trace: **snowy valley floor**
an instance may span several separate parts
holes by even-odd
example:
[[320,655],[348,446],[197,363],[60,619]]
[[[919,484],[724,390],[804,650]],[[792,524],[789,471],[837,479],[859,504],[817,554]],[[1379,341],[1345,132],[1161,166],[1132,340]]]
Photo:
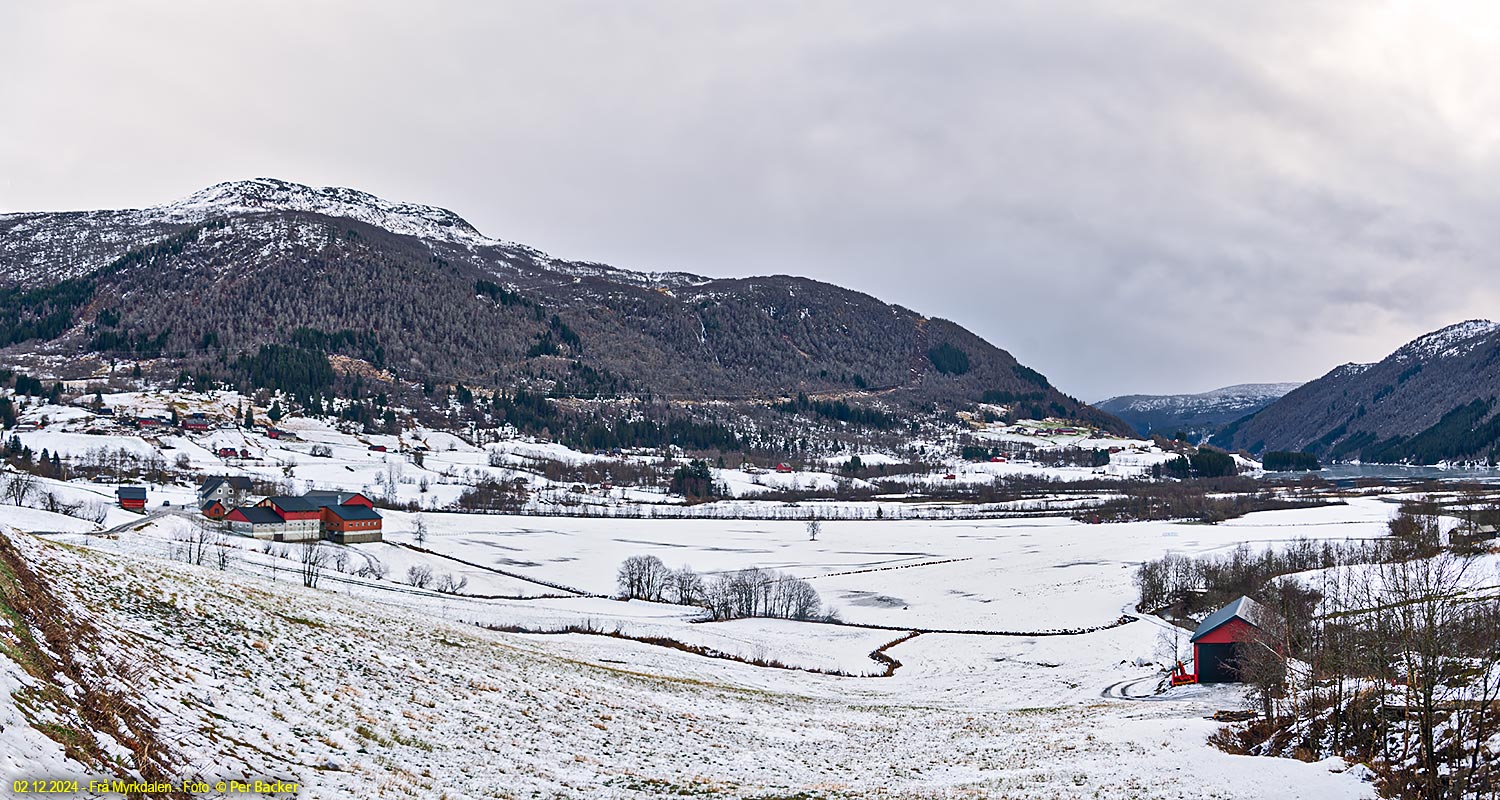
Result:
[[[1020,638],[926,633],[889,650],[904,665],[891,677],[848,678],[752,666],[601,636],[504,634],[445,619],[421,606],[403,606],[234,571],[224,572],[140,554],[122,555],[7,530],[5,535],[72,613],[98,627],[107,652],[138,667],[122,690],[157,720],[156,734],[177,752],[176,775],[297,780],[301,797],[649,798],[685,795],[714,797],[1319,798],[1373,797],[1370,786],[1333,770],[1337,765],[1230,756],[1205,745],[1216,725],[1205,716],[1240,703],[1231,690],[1194,688],[1149,701],[1120,700],[1109,687],[1154,673],[1134,662],[1151,658],[1160,628],[1149,618],[1088,635]],[[14,696],[22,686],[39,683],[12,660],[0,656],[0,763],[6,780],[92,773],[26,722]],[[881,636],[856,637],[848,646],[863,649]],[[119,749],[97,730],[104,752]]]

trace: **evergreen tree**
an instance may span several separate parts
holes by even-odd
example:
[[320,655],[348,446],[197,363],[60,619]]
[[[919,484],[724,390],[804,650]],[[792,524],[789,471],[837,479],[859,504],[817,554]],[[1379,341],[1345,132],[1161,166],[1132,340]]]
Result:
[[267,415],[273,425],[279,423],[283,416],[283,412],[278,399],[273,401],[272,405],[268,410]]

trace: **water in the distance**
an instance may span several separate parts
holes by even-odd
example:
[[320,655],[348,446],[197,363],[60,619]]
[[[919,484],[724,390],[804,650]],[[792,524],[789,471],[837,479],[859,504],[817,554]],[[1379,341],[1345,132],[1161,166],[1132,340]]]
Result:
[[[1500,482],[1500,468],[1471,468],[1374,464],[1331,464],[1312,474],[1329,481],[1350,481],[1364,478],[1382,480],[1409,481],[1423,481],[1427,480]],[[1266,472],[1264,477],[1282,479],[1299,477],[1310,473],[1298,472]]]

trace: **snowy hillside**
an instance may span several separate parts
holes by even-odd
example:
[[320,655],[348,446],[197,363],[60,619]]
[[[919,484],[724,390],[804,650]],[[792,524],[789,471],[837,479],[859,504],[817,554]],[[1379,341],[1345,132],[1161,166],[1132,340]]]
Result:
[[1392,356],[1397,359],[1423,361],[1438,358],[1448,358],[1463,355],[1481,344],[1484,338],[1500,329],[1500,324],[1487,320],[1467,320],[1421,336],[1398,349]]
[[1143,436],[1155,433],[1170,435],[1180,430],[1188,432],[1196,439],[1212,434],[1224,425],[1266,406],[1298,387],[1297,383],[1274,383],[1270,384],[1241,384],[1195,394],[1173,395],[1130,395],[1115,397],[1093,404],[1096,408],[1114,414],[1129,423]]
[[[1231,757],[1203,741],[1218,726],[1203,717],[1241,702],[1234,687],[1187,687],[1152,696],[1162,658],[1163,622],[1149,618],[1079,635],[961,635],[773,621],[693,624],[666,605],[593,599],[494,600],[400,590],[394,581],[354,578],[307,590],[275,554],[240,546],[224,571],[170,560],[175,522],[169,517],[104,536],[33,537],[4,528],[10,513],[0,507],[0,535],[39,577],[34,589],[59,600],[71,619],[99,631],[98,681],[118,707],[141,711],[124,730],[98,730],[60,705],[18,703],[17,687],[44,687],[55,678],[0,651],[0,741],[6,778],[46,769],[65,775],[130,774],[141,756],[121,743],[153,736],[171,744],[155,758],[175,778],[295,780],[306,797],[564,797],[656,798],[694,792],[724,797],[929,797],[935,792],[1018,798],[1282,798],[1290,785],[1324,798],[1371,798],[1374,792],[1342,763]],[[809,543],[796,525],[762,525],[760,532],[726,532],[700,523],[642,522],[628,528],[596,521],[557,520],[550,534],[521,519],[476,531],[463,517],[434,520],[432,546],[485,561],[484,551],[535,562],[534,574],[605,589],[612,560],[621,552],[651,552],[711,569],[758,561],[816,577],[820,590],[879,623],[913,614],[908,631],[965,617],[990,594],[997,623],[1023,627],[1110,620],[1129,599],[1129,563],[1178,547],[1194,553],[1313,531],[1355,537],[1378,532],[1390,507],[1374,502],[1263,517],[1230,527],[1141,525],[1113,531],[1109,553],[1085,545],[1098,528],[1062,522],[1021,539],[1022,528],[902,526],[848,522]],[[604,632],[673,637],[751,659],[802,660],[803,669],[762,667],[608,635],[499,633],[472,624],[545,628],[568,621]],[[70,755],[34,726],[61,718],[102,745]],[[872,664],[868,652],[880,646],[900,665],[887,677],[841,677],[806,671]],[[1056,597],[1057,617],[1037,617],[1034,597]],[[109,681],[127,663],[151,664],[127,681]],[[56,659],[86,658],[59,639]]]
[[1306,449],[1326,461],[1433,464],[1446,463],[1493,463],[1500,454],[1500,427],[1494,400],[1500,390],[1500,324],[1486,320],[1467,320],[1417,337],[1375,364],[1345,364],[1287,394],[1242,423],[1225,430],[1217,441],[1230,448],[1257,451]]

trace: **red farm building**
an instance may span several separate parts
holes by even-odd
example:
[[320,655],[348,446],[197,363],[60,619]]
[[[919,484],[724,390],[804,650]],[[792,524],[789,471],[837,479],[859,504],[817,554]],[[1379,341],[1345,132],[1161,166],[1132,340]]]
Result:
[[1218,683],[1237,682],[1241,680],[1238,667],[1241,650],[1258,632],[1272,628],[1276,622],[1274,614],[1251,598],[1243,596],[1208,616],[1198,627],[1190,640],[1194,649],[1194,666],[1197,683]]
[[144,510],[147,500],[147,488],[138,486],[122,486],[117,489],[117,498],[121,508],[132,510]]
[[205,503],[200,506],[201,513],[207,518],[215,520],[223,520],[229,512],[229,509],[220,501],[216,499]]

